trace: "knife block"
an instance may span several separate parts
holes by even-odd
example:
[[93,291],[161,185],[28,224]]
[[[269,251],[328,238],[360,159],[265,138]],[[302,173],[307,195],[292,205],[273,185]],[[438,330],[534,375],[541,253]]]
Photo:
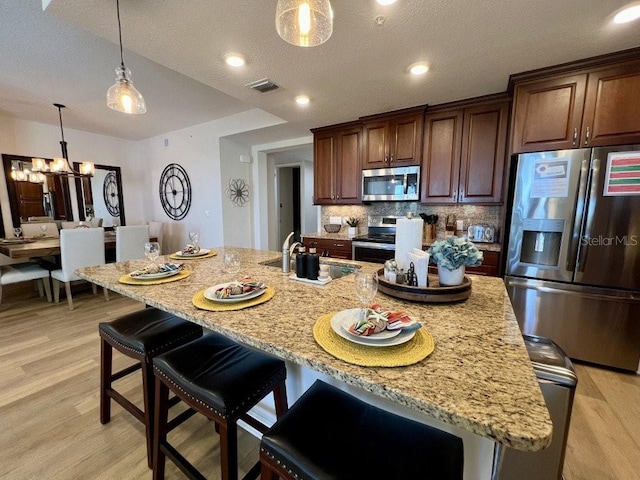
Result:
[[434,224],[426,224],[425,222],[424,229],[424,243],[426,243],[430,244],[436,241],[437,234],[436,233],[436,225]]

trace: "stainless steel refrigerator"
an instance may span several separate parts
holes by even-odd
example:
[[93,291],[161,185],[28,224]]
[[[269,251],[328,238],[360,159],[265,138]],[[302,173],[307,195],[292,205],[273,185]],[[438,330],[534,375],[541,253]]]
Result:
[[609,148],[581,149],[523,154],[518,157],[512,201],[505,282],[523,333],[550,337],[572,358],[609,366],[640,372],[640,145]]

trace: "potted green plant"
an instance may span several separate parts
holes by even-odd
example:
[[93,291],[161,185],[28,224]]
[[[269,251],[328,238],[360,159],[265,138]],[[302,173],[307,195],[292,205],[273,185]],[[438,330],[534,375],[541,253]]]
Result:
[[441,241],[437,241],[429,248],[430,258],[438,267],[439,280],[441,285],[458,285],[462,283],[464,279],[465,267],[469,266],[473,267],[481,265],[483,259],[483,255],[472,242],[463,239],[455,236],[453,236]]
[[361,220],[355,217],[349,217],[346,222],[348,226],[348,236],[352,237],[356,235],[357,233],[358,228],[357,228]]

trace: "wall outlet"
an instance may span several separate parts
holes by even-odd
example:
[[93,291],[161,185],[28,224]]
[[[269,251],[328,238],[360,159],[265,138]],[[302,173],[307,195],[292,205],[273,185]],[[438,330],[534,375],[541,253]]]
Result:
[[330,216],[330,223],[333,224],[342,224],[342,217],[336,216]]

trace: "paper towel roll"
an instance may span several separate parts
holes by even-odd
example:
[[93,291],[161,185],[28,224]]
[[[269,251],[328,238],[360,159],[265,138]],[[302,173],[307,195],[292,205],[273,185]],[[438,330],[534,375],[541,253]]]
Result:
[[402,268],[406,271],[409,266],[409,262],[407,258],[407,253],[411,251],[415,248],[421,248],[422,244],[423,226],[424,222],[421,218],[408,219],[398,219],[396,225],[395,250],[395,258],[398,268]]

